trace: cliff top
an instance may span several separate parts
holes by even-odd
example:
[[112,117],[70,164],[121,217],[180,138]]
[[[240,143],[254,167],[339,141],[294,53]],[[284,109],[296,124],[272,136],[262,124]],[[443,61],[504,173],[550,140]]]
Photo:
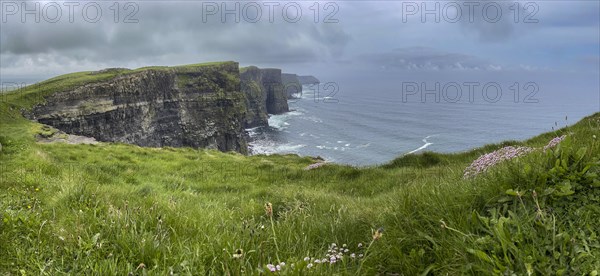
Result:
[[223,62],[212,62],[173,66],[151,66],[134,69],[120,68],[109,68],[96,71],[84,71],[57,76],[41,82],[23,87],[9,92],[3,95],[4,99],[19,107],[29,109],[34,105],[44,101],[43,97],[56,92],[72,89],[82,85],[110,80],[118,76],[137,73],[152,70],[172,70],[176,72],[186,72],[209,67],[234,66],[237,68],[240,65],[234,61],[225,61]]
[[133,72],[137,72],[147,70],[174,70],[179,71],[184,70],[197,69],[210,66],[215,66],[236,65],[234,66],[239,67],[238,63],[234,61],[224,61],[220,62],[211,62],[191,64],[186,65],[170,66],[152,66],[144,67],[132,70]]

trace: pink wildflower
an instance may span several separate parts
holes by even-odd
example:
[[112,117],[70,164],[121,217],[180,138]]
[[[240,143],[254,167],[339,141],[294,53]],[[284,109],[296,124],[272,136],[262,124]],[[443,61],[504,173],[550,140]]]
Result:
[[544,146],[543,150],[545,151],[558,145],[566,136],[567,135],[561,135],[563,136],[553,138],[553,139],[549,141],[549,143],[545,146]]
[[535,149],[528,147],[519,147],[507,146],[491,153],[485,154],[479,157],[479,158],[472,162],[472,164],[465,169],[463,177],[467,178],[475,176],[486,171],[491,167],[505,160],[509,160],[526,154],[531,152]]

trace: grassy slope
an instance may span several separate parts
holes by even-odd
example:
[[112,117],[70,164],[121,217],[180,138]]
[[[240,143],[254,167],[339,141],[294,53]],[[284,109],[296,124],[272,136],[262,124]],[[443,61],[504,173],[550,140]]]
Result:
[[[467,152],[454,154],[428,153],[403,157],[382,166],[363,168],[329,165],[310,171],[302,170],[314,160],[292,156],[247,156],[203,150],[163,148],[155,149],[119,144],[81,145],[35,144],[33,136],[40,131],[40,125],[23,119],[18,110],[36,100],[35,91],[8,96],[0,105],[0,162],[0,273],[55,273],[141,274],[148,273],[161,275],[171,272],[187,274],[260,273],[269,262],[286,261],[289,274],[370,274],[392,272],[409,275],[426,272],[434,274],[493,274],[509,271],[525,274],[529,270],[536,274],[549,274],[564,269],[567,274],[591,273],[600,266],[600,188],[592,188],[598,167],[581,174],[586,164],[598,163],[600,143],[591,135],[599,135],[600,113],[584,119],[575,125],[522,142],[503,143],[541,147],[554,137],[567,132],[569,137],[556,152],[543,153],[539,151],[522,158],[505,163],[486,174],[471,180],[462,179],[462,170],[481,154],[503,146],[490,145]],[[367,256],[357,261],[349,257],[334,265],[316,265],[308,271],[303,260],[306,256],[324,258],[330,243],[348,244],[349,251]],[[366,249],[372,240],[372,230],[384,226],[384,236]],[[88,72],[65,77],[68,83],[87,79]],[[265,202],[272,202],[274,210],[273,222],[264,213]],[[240,259],[231,258],[236,249],[243,249],[245,255]],[[65,83],[48,80],[46,85],[64,87]],[[568,195],[564,180],[569,180],[574,194]],[[557,159],[565,163],[566,169],[554,168]],[[509,188],[518,191],[523,196],[510,196]]]

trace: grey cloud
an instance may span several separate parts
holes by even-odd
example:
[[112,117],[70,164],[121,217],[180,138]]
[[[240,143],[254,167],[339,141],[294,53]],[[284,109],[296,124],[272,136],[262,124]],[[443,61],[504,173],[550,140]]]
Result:
[[[3,24],[0,45],[2,65],[27,66],[36,71],[35,66],[43,67],[48,64],[36,64],[42,60],[55,61],[66,59],[72,59],[66,64],[91,64],[115,66],[146,65],[166,62],[172,64],[181,61],[189,63],[221,59],[259,64],[277,62],[281,64],[311,62],[332,59],[339,57],[350,40],[350,35],[338,24],[313,23],[307,14],[301,22],[289,23],[278,17],[276,23],[269,23],[265,14],[259,23],[233,22],[233,17],[228,17],[229,21],[223,24],[217,15],[203,23],[201,2],[139,2],[138,23],[113,23],[112,13],[105,13],[103,19],[97,23],[89,23],[76,18],[75,23],[64,22],[54,23],[22,23],[16,19]],[[109,3],[102,3],[104,11],[109,11]]]
[[[501,42],[505,41],[515,34],[515,28],[514,15],[510,13],[510,6],[516,2],[485,0],[483,1],[474,1],[479,5],[472,8],[472,21],[469,15],[469,10],[465,4],[465,2],[474,2],[472,1],[461,1],[463,9],[463,13],[460,19],[459,23],[464,32],[468,34],[470,33],[476,35],[479,40],[486,42]],[[484,8],[487,4],[487,13],[484,12]],[[495,14],[496,10],[500,10],[500,14]]]
[[[221,23],[220,16],[214,16],[204,23],[202,19],[202,2],[190,1],[157,1],[139,2],[138,23],[114,23],[109,7],[114,1],[100,3],[106,12],[99,23],[88,23],[76,17],[75,24],[63,21],[59,23],[22,24],[17,19],[2,24],[0,34],[0,66],[3,74],[33,74],[50,72],[56,74],[82,70],[94,70],[106,67],[137,67],[149,65],[169,65],[218,60],[235,60],[248,65],[313,68],[335,65],[342,67],[366,63],[389,69],[448,70],[472,69],[491,70],[515,68],[520,64],[544,67],[582,66],[586,70],[590,66],[574,61],[577,57],[596,54],[598,50],[598,3],[553,1],[535,2],[539,7],[539,24],[514,24],[508,7],[515,2],[494,1],[501,5],[504,13],[500,22],[488,23],[478,13],[474,22],[466,22],[467,14],[457,23],[421,23],[418,15],[407,23],[402,23],[401,2],[377,1],[355,1],[339,2],[338,24],[313,23],[312,12],[309,8],[315,2],[298,2],[304,9],[303,19],[296,23],[284,22],[279,12],[273,24],[267,21],[265,11],[260,23],[232,23],[230,16],[227,23]],[[409,50],[411,45],[435,46],[438,50],[427,48]],[[503,62],[501,67],[477,55]],[[558,53],[566,56],[561,59],[547,58]],[[359,53],[373,53],[356,58]],[[487,1],[477,1],[482,5]],[[122,11],[121,18],[127,13]],[[442,5],[448,2],[438,1]]]
[[0,43],[0,53],[28,54],[48,52],[52,50],[65,50],[91,47],[106,44],[106,36],[102,33],[90,27],[92,26],[42,23],[31,26],[19,23],[8,24],[2,27],[2,40]]
[[598,11],[600,10],[600,2],[596,1],[580,1],[576,6],[573,2],[567,1],[545,1],[540,3],[539,2],[540,8],[539,17],[540,23],[545,26],[567,28],[593,26],[597,27],[600,23],[600,15]]
[[[599,22],[599,16],[598,11],[600,7],[600,3],[596,1],[579,1],[576,4],[570,1],[506,1],[488,0],[472,1],[466,0],[460,2],[463,7],[463,14],[459,23],[462,30],[468,35],[475,35],[480,41],[487,42],[504,42],[516,36],[531,36],[534,31],[543,28],[571,28],[591,26],[598,26]],[[475,3],[480,4],[474,8],[474,20],[470,22],[465,4],[465,2]],[[498,21],[494,23],[495,11],[496,7],[500,7],[502,15],[498,17]],[[485,18],[483,8],[490,4],[489,17]]]

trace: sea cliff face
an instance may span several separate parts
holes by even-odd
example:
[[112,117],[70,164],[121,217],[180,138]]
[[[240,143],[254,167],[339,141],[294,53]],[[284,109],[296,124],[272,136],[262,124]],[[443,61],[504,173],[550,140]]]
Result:
[[288,98],[284,91],[282,80],[281,69],[261,69],[254,66],[244,68],[240,69],[241,90],[246,97],[247,113],[246,111],[245,126],[249,127],[264,126],[268,125],[268,114],[281,114],[289,111],[287,100]]
[[110,80],[86,84],[70,90],[56,92],[47,97],[45,103],[36,106],[26,115],[30,118],[51,126],[70,134],[93,137],[100,141],[120,142],[152,147],[170,146],[175,147],[213,148],[223,151],[235,151],[246,154],[248,150],[244,124],[246,116],[245,95],[240,89],[239,67],[237,62],[224,62],[215,64],[175,67],[162,67],[137,70],[126,70]]
[[284,91],[288,98],[289,99],[295,98],[295,96],[294,95],[302,92],[302,85],[299,80],[298,75],[294,74],[284,73],[282,75],[282,82],[284,89]]
[[320,82],[316,77],[312,76],[308,75],[310,76],[298,76],[299,82],[303,85],[319,84]]

